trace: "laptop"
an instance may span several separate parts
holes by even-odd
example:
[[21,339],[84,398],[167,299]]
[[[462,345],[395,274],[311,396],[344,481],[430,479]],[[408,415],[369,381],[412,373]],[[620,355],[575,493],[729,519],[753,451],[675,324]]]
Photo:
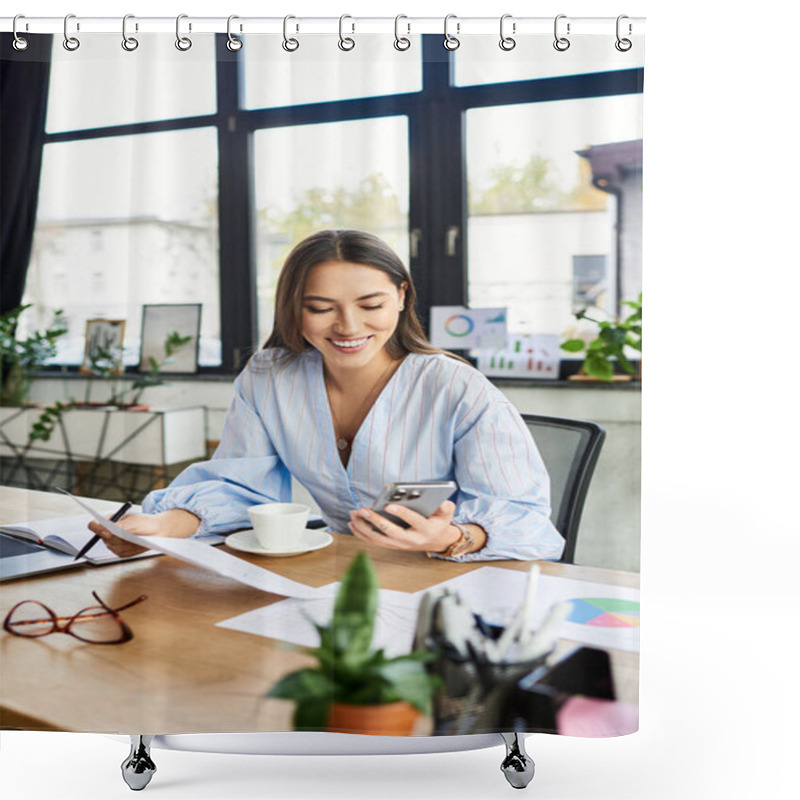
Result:
[[0,532],[0,582],[25,577],[62,570],[81,567],[86,563],[86,559],[75,560],[74,556],[56,551],[31,541],[19,539]]

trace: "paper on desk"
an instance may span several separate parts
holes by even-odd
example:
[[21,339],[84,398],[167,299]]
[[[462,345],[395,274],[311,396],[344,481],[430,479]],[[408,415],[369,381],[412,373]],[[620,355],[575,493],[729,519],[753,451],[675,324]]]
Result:
[[[334,596],[309,600],[292,598],[258,609],[216,624],[220,627],[268,637],[304,646],[313,647],[319,645],[319,635],[306,615],[318,624],[325,625],[329,623],[332,615]],[[381,589],[379,593],[379,603],[373,640],[374,648],[383,648],[387,658],[405,654],[411,651],[418,607],[422,593],[410,594],[398,591]],[[334,595],[339,586],[339,582],[330,585]]]
[[[559,638],[593,646],[618,649],[633,652],[639,652],[639,589],[546,575],[540,575],[531,618],[534,631],[541,624],[552,606],[561,601],[571,601],[573,611],[560,626]],[[486,566],[438,584],[435,588],[448,588],[457,593],[471,610],[478,613],[491,623],[504,624],[513,618],[524,597],[527,576],[525,572]]]
[[88,512],[105,528],[118,537],[134,544],[167,554],[186,562],[215,572],[219,574],[263,591],[283,596],[309,599],[329,596],[335,591],[330,588],[333,584],[317,588],[306,585],[278,575],[210,546],[206,543],[193,539],[152,536],[141,537],[127,531],[100,514],[73,495],[69,495],[74,501]]

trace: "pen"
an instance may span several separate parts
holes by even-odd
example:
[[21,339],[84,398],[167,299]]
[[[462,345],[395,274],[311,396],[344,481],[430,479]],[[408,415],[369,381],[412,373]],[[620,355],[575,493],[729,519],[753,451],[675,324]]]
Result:
[[[101,538],[99,535],[94,535],[77,554],[74,560],[78,560],[86,554]],[[110,519],[111,522],[117,522],[125,515],[132,505],[132,502],[126,502],[114,513]]]

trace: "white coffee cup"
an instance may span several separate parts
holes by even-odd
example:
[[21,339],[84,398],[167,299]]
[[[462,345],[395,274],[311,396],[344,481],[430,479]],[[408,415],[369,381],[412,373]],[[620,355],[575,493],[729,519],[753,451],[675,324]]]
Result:
[[306,524],[310,511],[309,506],[296,503],[269,503],[249,507],[248,512],[256,538],[263,549],[275,552],[286,552],[298,547],[303,539]]

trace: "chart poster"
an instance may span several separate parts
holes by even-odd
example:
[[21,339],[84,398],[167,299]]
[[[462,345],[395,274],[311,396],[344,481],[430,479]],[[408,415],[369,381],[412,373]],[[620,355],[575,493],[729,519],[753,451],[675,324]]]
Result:
[[559,336],[550,334],[536,334],[524,336],[511,336],[502,348],[478,352],[478,369],[486,375],[493,377],[521,377],[557,379],[559,374],[560,358]]
[[485,349],[492,349],[504,346],[507,338],[507,308],[483,308],[471,309],[461,306],[432,306],[431,311],[430,337],[434,346],[449,350],[462,350],[478,348]]

